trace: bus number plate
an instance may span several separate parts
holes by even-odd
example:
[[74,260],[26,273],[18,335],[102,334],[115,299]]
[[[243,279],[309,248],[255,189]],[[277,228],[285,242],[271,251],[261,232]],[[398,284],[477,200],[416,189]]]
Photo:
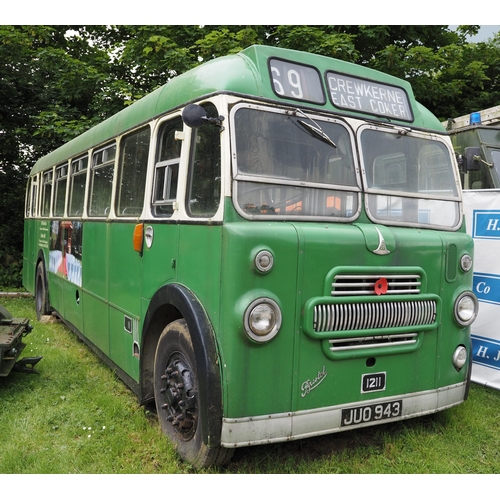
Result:
[[386,386],[386,372],[379,372],[381,373],[365,374],[362,377],[361,393],[380,391],[385,390]]
[[402,400],[395,400],[397,401],[392,401],[351,408],[343,409],[341,417],[341,427],[388,419],[402,416]]

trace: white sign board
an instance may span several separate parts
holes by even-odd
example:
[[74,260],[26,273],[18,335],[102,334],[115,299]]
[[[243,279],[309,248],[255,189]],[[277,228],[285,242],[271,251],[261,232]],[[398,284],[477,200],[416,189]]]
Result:
[[472,381],[479,384],[492,387],[500,390],[500,190],[468,190],[463,192],[464,206],[467,230],[474,240],[474,263],[473,290],[479,301],[479,315],[471,327],[471,333],[473,349]]

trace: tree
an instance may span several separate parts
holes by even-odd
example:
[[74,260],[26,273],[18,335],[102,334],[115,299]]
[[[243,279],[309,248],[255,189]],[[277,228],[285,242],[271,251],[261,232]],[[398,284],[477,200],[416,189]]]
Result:
[[[75,36],[68,37],[70,26],[2,26],[0,28],[0,275],[0,284],[20,285],[19,270],[22,264],[24,193],[27,176],[36,159],[83,131],[113,112],[121,108],[123,104],[116,96],[114,80],[104,66],[109,60],[108,54]],[[10,272],[5,272],[4,265],[11,266]]]

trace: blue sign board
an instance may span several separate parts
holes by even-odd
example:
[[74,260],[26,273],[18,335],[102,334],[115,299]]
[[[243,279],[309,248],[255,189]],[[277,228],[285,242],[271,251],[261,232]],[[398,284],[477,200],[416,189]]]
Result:
[[490,338],[487,338],[475,335],[471,335],[472,342],[473,360],[474,363],[486,366],[500,371],[500,342]]
[[473,210],[473,223],[472,234],[473,238],[484,239],[500,239],[500,210]]
[[474,273],[473,278],[473,291],[479,301],[495,304],[500,304],[500,276],[498,275],[481,273]]

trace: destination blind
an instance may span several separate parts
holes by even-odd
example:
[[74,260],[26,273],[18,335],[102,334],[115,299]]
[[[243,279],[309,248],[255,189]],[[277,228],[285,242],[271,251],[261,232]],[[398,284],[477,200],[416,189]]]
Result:
[[326,75],[327,84],[332,104],[338,108],[358,111],[404,121],[413,121],[413,116],[406,92],[401,88],[390,85],[380,83],[361,79],[354,77],[329,71]]
[[[408,122],[413,122],[413,114],[406,91],[400,87],[346,75],[329,70],[325,76],[327,87],[331,102],[335,107]],[[272,88],[276,95],[280,97],[320,104],[325,104],[324,90],[318,70],[314,67],[275,58],[269,58],[269,69]]]

